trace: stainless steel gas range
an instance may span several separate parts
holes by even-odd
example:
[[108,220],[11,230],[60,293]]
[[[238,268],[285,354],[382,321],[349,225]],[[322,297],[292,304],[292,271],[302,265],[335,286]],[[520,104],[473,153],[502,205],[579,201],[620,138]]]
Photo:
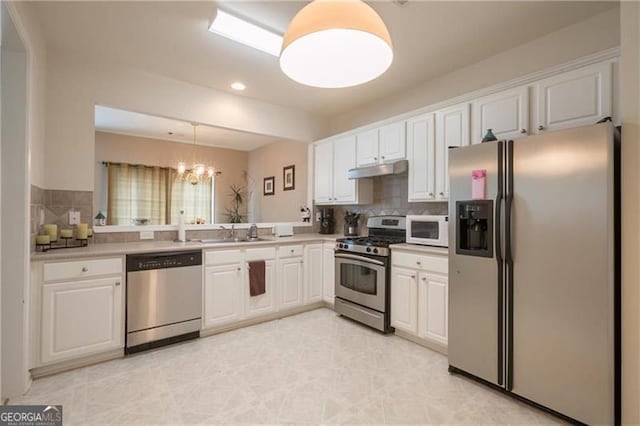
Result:
[[390,321],[390,256],[389,244],[405,243],[406,233],[406,222],[404,216],[376,216],[367,219],[368,237],[350,237],[338,239],[336,243],[335,258],[336,273],[335,286],[335,310],[340,314],[384,332],[391,332]]

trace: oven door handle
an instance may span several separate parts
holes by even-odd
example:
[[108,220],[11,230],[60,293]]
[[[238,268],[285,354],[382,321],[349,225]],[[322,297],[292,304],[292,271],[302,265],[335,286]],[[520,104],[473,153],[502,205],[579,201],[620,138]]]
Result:
[[385,265],[384,262],[377,260],[365,257],[355,255],[340,253],[336,253],[335,256],[336,258],[340,258],[356,260],[367,263],[383,266]]

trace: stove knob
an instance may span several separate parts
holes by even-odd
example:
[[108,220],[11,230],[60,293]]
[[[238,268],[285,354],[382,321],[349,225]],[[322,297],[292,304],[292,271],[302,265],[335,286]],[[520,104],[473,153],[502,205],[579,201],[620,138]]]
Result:
[[371,252],[371,248],[369,247],[367,247],[366,250],[367,252]]
[[374,248],[373,251],[374,254],[377,254],[378,253],[378,249],[376,248]]
[[341,248],[345,248],[346,246],[345,245],[341,243],[340,245],[339,243],[339,247]]

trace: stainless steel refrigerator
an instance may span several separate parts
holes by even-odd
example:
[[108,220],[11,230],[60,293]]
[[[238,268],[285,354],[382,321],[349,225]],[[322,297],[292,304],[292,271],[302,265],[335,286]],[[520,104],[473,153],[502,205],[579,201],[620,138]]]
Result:
[[618,199],[616,173],[618,155],[611,122],[527,137],[513,141],[498,141],[449,150],[450,199],[449,204],[449,337],[448,352],[450,371],[465,373],[569,418],[588,424],[611,424],[617,421],[619,336],[618,309],[617,229]]

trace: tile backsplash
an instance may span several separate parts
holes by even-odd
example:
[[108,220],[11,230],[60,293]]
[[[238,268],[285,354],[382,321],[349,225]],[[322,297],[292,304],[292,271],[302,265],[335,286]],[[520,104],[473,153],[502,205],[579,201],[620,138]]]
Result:
[[68,223],[68,211],[80,211],[80,223],[87,223],[91,228],[93,225],[93,191],[55,190],[43,189],[35,185],[31,185],[31,211],[30,224],[32,249],[35,249],[35,236],[41,232],[41,225],[40,220],[42,215],[45,224],[54,224],[58,225],[58,229],[72,228]]
[[[344,220],[344,215],[347,210],[357,212],[361,214],[359,225],[360,235],[367,235],[366,221],[368,217],[380,215],[441,214],[448,214],[448,202],[424,202],[408,203],[408,175],[394,175],[390,176],[381,176],[373,178],[373,203],[368,205],[361,205],[329,206],[333,207],[336,220],[335,231],[336,234],[343,234]],[[319,231],[319,223],[314,220],[314,232]],[[314,206],[316,212],[324,206]]]

